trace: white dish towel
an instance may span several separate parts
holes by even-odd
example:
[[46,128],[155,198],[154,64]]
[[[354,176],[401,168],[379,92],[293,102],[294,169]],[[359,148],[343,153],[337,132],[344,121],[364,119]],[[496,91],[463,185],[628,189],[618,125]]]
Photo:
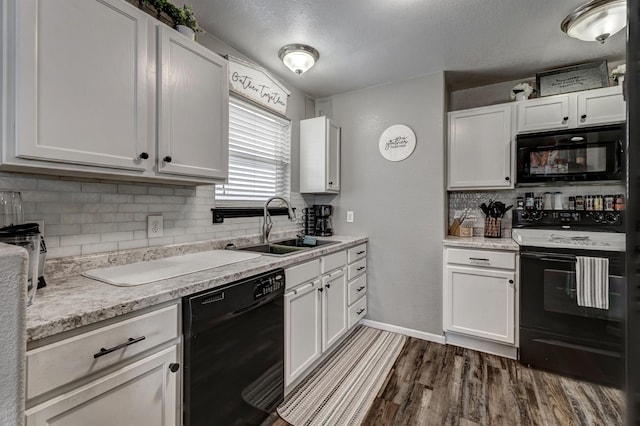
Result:
[[609,309],[609,259],[603,258],[576,256],[577,261],[576,266],[576,279],[577,303],[579,306],[603,309]]

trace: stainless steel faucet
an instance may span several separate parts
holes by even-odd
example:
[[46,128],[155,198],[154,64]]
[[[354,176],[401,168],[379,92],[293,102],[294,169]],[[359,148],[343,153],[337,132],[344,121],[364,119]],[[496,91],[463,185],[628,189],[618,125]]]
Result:
[[268,198],[265,202],[264,207],[263,218],[262,237],[263,243],[268,243],[269,234],[272,228],[273,224],[271,217],[268,211],[268,206],[270,202],[276,199],[280,200],[285,203],[285,204],[288,209],[288,216],[290,220],[294,221],[296,218],[295,213],[291,207],[289,201],[282,197],[278,196]]

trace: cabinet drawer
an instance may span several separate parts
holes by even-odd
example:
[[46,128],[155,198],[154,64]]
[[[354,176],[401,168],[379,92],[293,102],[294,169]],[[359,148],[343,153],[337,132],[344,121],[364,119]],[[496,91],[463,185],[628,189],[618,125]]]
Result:
[[352,280],[353,279],[359,275],[365,273],[366,271],[366,258],[351,264],[349,264],[348,269],[348,280]]
[[285,269],[285,288],[290,289],[301,284],[317,278],[320,274],[320,260],[316,259],[302,264]]
[[450,249],[447,249],[447,263],[489,267],[507,269],[515,269],[515,264],[516,254],[511,252],[503,252],[484,250]]
[[328,255],[321,258],[321,272],[323,274],[342,267],[347,263],[347,255],[346,251],[339,252]]
[[367,286],[366,275],[362,275],[356,279],[348,284],[348,305],[352,305],[355,301],[359,299],[366,294],[367,290]]
[[[178,305],[173,305],[168,307],[101,328],[48,345],[27,352],[26,360],[27,372],[27,400],[126,360],[136,355],[179,336]],[[128,339],[139,339],[143,339],[96,358],[95,355],[100,353],[102,348],[110,349],[128,342]]]
[[351,328],[358,323],[358,321],[364,317],[367,313],[367,301],[366,297],[362,297],[358,302],[356,302],[353,306],[349,307],[348,324],[348,328]]
[[363,244],[358,246],[348,249],[347,255],[348,259],[348,263],[351,263],[359,259],[366,257],[366,244]]

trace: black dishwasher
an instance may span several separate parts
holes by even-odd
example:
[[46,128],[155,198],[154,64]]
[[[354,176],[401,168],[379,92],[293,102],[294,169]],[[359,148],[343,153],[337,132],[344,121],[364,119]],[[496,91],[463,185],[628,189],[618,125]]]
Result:
[[188,426],[211,425],[259,425],[284,399],[284,313],[283,296],[285,284],[283,269],[279,269],[183,298],[183,324],[185,340],[184,355],[184,424]]

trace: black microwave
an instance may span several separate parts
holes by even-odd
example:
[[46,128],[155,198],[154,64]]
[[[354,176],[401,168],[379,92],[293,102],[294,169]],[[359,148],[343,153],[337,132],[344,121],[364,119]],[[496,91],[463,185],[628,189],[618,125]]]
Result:
[[578,182],[591,181],[621,181],[624,177],[624,172],[625,123],[615,125],[518,135],[516,139],[517,151],[517,184],[537,184],[551,182],[574,181]]

